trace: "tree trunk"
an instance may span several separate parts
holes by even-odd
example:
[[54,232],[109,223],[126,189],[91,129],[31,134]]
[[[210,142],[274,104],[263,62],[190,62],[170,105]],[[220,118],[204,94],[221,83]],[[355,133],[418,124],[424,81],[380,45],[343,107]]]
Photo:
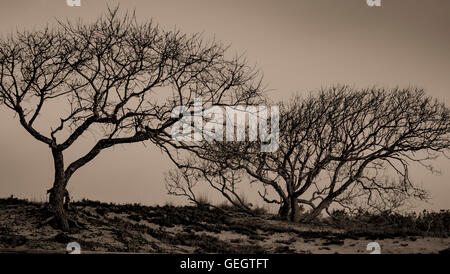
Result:
[[287,201],[283,201],[279,209],[278,214],[280,217],[286,220],[288,219],[288,215],[290,210],[290,206],[288,202]]
[[296,197],[290,197],[290,204],[291,202],[290,210],[291,208],[290,217],[290,221],[294,222],[298,222],[300,218],[300,212],[298,202]]
[[64,210],[64,199],[66,196],[66,186],[67,182],[64,170],[64,161],[62,152],[52,149],[53,159],[54,157],[54,162],[55,174],[53,187],[49,190],[50,194],[49,197],[49,201],[50,207],[54,215],[57,225],[60,229],[64,231],[68,231],[69,229],[68,219]]
[[283,201],[282,205],[281,205],[278,213],[280,217],[286,220],[297,222],[299,219],[299,214],[300,212],[299,207],[297,202],[297,198],[295,198],[291,196],[287,197],[287,201]]
[[327,198],[324,200],[315,208],[307,215],[302,218],[301,219],[302,222],[309,222],[313,220],[319,216],[323,210],[327,208],[330,204],[332,200]]

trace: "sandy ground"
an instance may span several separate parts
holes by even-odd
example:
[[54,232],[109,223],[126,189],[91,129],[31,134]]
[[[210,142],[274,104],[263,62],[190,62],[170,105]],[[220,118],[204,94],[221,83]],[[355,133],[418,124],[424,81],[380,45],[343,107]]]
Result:
[[378,243],[383,254],[437,253],[450,247],[450,237],[400,236],[396,237],[370,236],[364,237],[347,234],[343,231],[324,226],[303,225],[274,220],[270,216],[262,217],[252,217],[236,214],[224,216],[210,210],[200,210],[193,208],[156,207],[135,208],[115,206],[75,205],[72,213],[80,228],[75,228],[69,233],[64,233],[52,227],[51,223],[44,223],[49,218],[44,213],[43,205],[28,203],[20,204],[0,204],[0,252],[35,252],[64,253],[69,242],[79,242],[82,252],[171,253],[267,253],[368,254],[367,245],[372,242]]

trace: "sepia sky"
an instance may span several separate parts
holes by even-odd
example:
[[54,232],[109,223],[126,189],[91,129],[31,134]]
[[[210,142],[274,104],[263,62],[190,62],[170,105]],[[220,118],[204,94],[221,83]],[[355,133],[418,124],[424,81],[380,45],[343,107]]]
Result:
[[[139,20],[147,20],[151,18],[163,28],[177,28],[186,33],[202,32],[205,37],[218,39],[231,46],[231,51],[245,55],[249,63],[261,69],[269,91],[268,95],[274,100],[285,99],[294,93],[303,93],[334,84],[348,84],[354,87],[380,86],[389,87],[412,85],[425,88],[428,94],[450,104],[450,1],[434,0],[382,0],[382,7],[368,7],[365,0],[285,0],[281,1],[251,0],[129,0],[123,1],[81,0],[82,7],[68,7],[65,0],[0,0],[0,32],[2,36],[18,29],[37,29],[48,24],[53,25],[56,18],[82,18],[89,21],[104,13],[108,3],[114,7],[119,1],[122,10],[135,9]],[[68,187],[75,199],[86,198],[108,202],[138,202],[146,204],[162,204],[168,201],[180,201],[168,196],[162,180],[163,173],[172,167],[167,158],[151,144],[119,146],[105,151],[93,161],[81,169],[70,181]],[[48,147],[36,141],[22,129],[13,113],[0,108],[0,198],[11,195],[36,200],[45,200],[45,191],[51,187],[53,173],[51,153]],[[413,178],[431,192],[433,198],[429,207],[435,210],[443,208],[450,209],[450,160],[439,159],[434,165],[443,172],[441,176],[430,175],[426,170],[419,168],[413,170]],[[81,144],[76,148],[82,151],[88,149]]]

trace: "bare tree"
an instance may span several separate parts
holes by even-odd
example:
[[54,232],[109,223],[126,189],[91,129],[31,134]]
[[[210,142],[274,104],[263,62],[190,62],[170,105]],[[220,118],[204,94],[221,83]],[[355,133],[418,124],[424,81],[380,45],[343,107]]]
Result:
[[[14,112],[23,128],[36,139],[48,146],[53,154],[55,175],[53,186],[50,192],[49,203],[59,225],[64,230],[69,229],[68,220],[63,207],[67,184],[74,173],[105,149],[116,145],[149,141],[163,147],[172,141],[168,130],[180,117],[171,117],[171,110],[177,105],[192,106],[196,97],[202,97],[204,106],[216,104],[247,104],[259,96],[261,79],[257,71],[247,65],[241,57],[227,57],[227,47],[216,41],[206,41],[196,34],[186,35],[176,31],[164,31],[151,22],[138,23],[133,14],[120,15],[117,7],[93,23],[75,22],[59,22],[55,28],[48,27],[39,31],[18,32],[0,40],[0,102]],[[76,141],[89,131],[96,131],[97,142],[81,157],[70,163],[65,163],[64,154]],[[56,117],[58,122],[50,124]]]
[[[402,89],[385,89],[373,88],[354,90],[345,86],[339,86],[321,91],[306,98],[296,97],[281,106],[280,135],[280,146],[276,152],[266,153],[260,152],[258,143],[252,142],[206,144],[201,153],[197,153],[197,157],[221,164],[231,170],[244,170],[250,177],[249,181],[257,180],[264,189],[258,193],[266,202],[280,204],[279,214],[292,220],[310,221],[334,203],[351,209],[358,202],[364,201],[371,208],[387,204],[394,206],[398,205],[407,198],[427,199],[426,193],[413,183],[409,174],[409,168],[413,162],[422,165],[429,170],[434,171],[430,161],[448,151],[450,143],[450,130],[449,109],[443,104],[426,96],[422,90],[412,88]],[[298,215],[300,205],[309,208],[309,213]]]

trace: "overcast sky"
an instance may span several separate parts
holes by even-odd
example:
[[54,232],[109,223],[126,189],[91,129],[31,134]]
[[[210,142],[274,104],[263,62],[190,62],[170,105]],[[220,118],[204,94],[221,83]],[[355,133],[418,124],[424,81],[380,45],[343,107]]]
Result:
[[[231,51],[245,55],[250,63],[260,68],[264,75],[272,99],[284,99],[297,92],[303,93],[334,84],[348,84],[355,87],[365,87],[373,85],[389,87],[414,85],[426,89],[427,94],[438,98],[448,105],[450,101],[450,34],[450,1],[436,0],[382,0],[382,7],[368,7],[365,0],[285,0],[281,1],[247,0],[206,1],[194,0],[127,0],[121,2],[121,9],[136,9],[138,20],[147,20],[151,18],[163,28],[178,28],[187,33],[202,32],[207,37],[212,37],[232,45]],[[68,187],[75,199],[86,198],[97,200],[119,202],[140,202],[146,204],[161,204],[174,199],[167,195],[162,179],[163,173],[171,167],[167,157],[150,144],[146,147],[139,145],[131,145],[109,149],[79,171],[71,180]],[[36,141],[25,132],[11,113],[1,108],[0,116],[0,197],[12,195],[37,200],[44,200],[46,191],[52,184],[52,159],[48,147]],[[113,6],[120,1],[82,0],[82,7],[68,7],[65,0],[0,0],[0,31],[2,35],[18,29],[37,29],[48,23],[53,24],[56,18],[82,18],[92,20],[105,12],[107,2]],[[431,175],[422,169],[415,169],[413,173],[415,180],[430,190],[433,197],[431,209],[450,208],[450,188],[449,159],[436,161],[436,167],[444,173],[440,176]],[[87,149],[81,145],[77,149]]]

